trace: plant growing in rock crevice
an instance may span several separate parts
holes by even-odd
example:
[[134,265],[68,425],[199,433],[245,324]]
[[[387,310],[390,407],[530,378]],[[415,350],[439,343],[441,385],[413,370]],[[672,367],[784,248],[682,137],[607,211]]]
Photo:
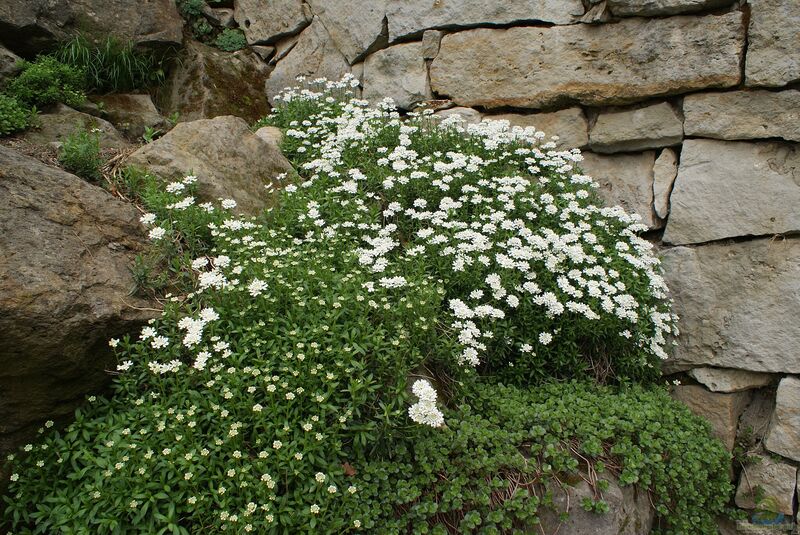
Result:
[[[110,341],[120,358],[113,399],[94,399],[67,430],[49,432],[14,458],[6,518],[17,531],[40,533],[86,529],[99,533],[172,532],[338,533],[362,530],[369,533],[509,533],[534,525],[553,501],[548,487],[589,467],[649,490],[666,533],[707,532],[728,501],[727,454],[705,425],[660,390],[630,384],[654,379],[673,323],[655,259],[637,233],[642,227],[622,210],[597,206],[590,179],[578,171],[579,152],[557,152],[536,132],[493,123],[467,129],[421,116],[404,121],[387,105],[372,110],[363,102],[338,99],[352,81],[345,80],[320,91],[288,92],[270,122],[285,129],[284,147],[300,177],[284,177],[280,203],[260,219],[234,216],[235,202],[198,203],[194,175],[162,186],[141,177],[130,180],[144,186],[140,199],[150,212],[142,217],[155,248],[174,261],[184,275],[162,313],[135,337]],[[603,511],[603,484],[595,479],[599,495],[585,506]],[[586,380],[597,377],[615,386],[597,386]]]

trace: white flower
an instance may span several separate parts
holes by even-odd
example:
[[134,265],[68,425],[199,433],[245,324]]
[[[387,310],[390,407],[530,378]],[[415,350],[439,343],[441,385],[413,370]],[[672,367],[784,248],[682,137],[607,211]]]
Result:
[[156,241],[164,237],[166,233],[165,229],[161,227],[155,227],[150,230],[148,235],[149,239]]
[[553,339],[552,333],[548,333],[544,332],[545,333],[540,333],[538,338],[540,343],[544,345],[548,345]]
[[267,289],[268,286],[266,282],[256,278],[248,285],[248,291],[252,297],[256,297],[260,295],[263,291]]
[[148,226],[152,225],[155,222],[156,218],[156,214],[152,213],[144,213],[140,218],[140,222],[145,225]]
[[237,206],[237,202],[235,200],[231,199],[223,199],[221,202],[221,206],[225,209],[229,210],[233,209]]

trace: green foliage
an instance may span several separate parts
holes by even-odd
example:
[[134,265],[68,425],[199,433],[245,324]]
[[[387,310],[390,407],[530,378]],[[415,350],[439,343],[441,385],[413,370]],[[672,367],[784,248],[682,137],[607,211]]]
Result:
[[18,131],[24,130],[29,126],[31,118],[31,110],[27,109],[16,99],[0,92],[0,136],[5,136]]
[[63,143],[58,155],[59,162],[63,165],[65,169],[87,180],[98,181],[101,177],[100,169],[103,164],[103,160],[100,154],[100,132],[93,129],[88,131],[84,129],[78,129],[64,139]]
[[177,3],[180,12],[185,18],[201,17],[203,14],[203,9],[206,4],[204,0],[178,0]]
[[61,62],[84,72],[86,79],[86,86],[89,90],[97,92],[115,92],[141,89],[162,83],[166,76],[162,65],[163,59],[150,52],[136,50],[132,42],[122,42],[111,35],[99,44],[94,44],[81,34],[64,44],[54,55]]
[[[664,305],[640,267],[647,253],[617,257],[615,243],[642,245],[622,214],[591,208],[561,162],[541,174],[546,181],[530,185],[515,176],[558,158],[502,134],[485,135],[431,127],[424,117],[401,122],[397,116],[328,100],[325,94],[290,101],[271,121],[286,128],[285,147],[301,177],[284,177],[278,203],[259,217],[235,217],[233,200],[198,204],[197,178],[191,175],[167,184],[134,167],[120,173],[111,186],[149,211],[141,217],[153,246],[133,267],[137,284],[166,292],[163,313],[135,336],[109,342],[120,360],[110,399],[90,399],[67,429],[48,431],[8,462],[11,473],[4,517],[14,533],[223,533],[307,534],[348,533],[518,533],[537,524],[559,484],[587,477],[598,495],[580,505],[602,515],[610,477],[651,491],[660,530],[665,534],[709,533],[730,499],[729,455],[703,422],[659,388],[631,384],[631,378],[651,379],[653,373],[633,341],[614,340],[622,324],[601,316],[594,325],[569,314],[555,319],[526,302],[490,325],[473,316],[487,345],[482,366],[458,363],[464,345],[452,312],[453,299],[465,299],[485,276],[477,265],[464,272],[451,270],[447,250],[433,246],[417,255],[420,223],[388,212],[397,198],[414,206],[447,206],[432,219],[464,218],[457,228],[487,228],[504,237],[498,206],[511,214],[510,195],[522,205],[536,193],[542,204],[528,219],[548,230],[561,224],[550,210],[582,208],[593,215],[595,243],[604,244],[621,281],[651,313]],[[479,204],[469,208],[448,202],[442,187],[430,188],[448,152],[465,164],[447,169],[451,194],[480,192],[484,199],[503,199],[493,206],[495,226],[485,222]],[[598,386],[582,358],[607,349],[607,362],[618,371],[612,386]],[[507,341],[544,328],[560,336],[536,346],[540,359],[522,356]],[[417,182],[391,181],[405,169],[385,170],[384,155],[425,167],[412,169]],[[564,257],[537,268],[536,281],[545,288]],[[365,242],[384,251],[385,266],[365,261]],[[576,343],[575,333],[595,325],[597,346]],[[444,425],[414,410],[440,411]],[[510,290],[523,284],[498,268]],[[567,194],[560,208],[542,199]],[[384,248],[396,229],[402,238]],[[650,338],[652,326],[636,326]],[[552,377],[580,378],[556,383]]]
[[60,102],[73,107],[82,104],[85,100],[85,82],[84,73],[80,68],[62,63],[53,56],[40,56],[34,62],[22,61],[23,69],[18,76],[11,80],[5,90],[8,95],[15,98],[23,105],[29,107],[35,106],[42,107]]
[[241,30],[237,29],[226,28],[218,35],[214,42],[215,46],[221,50],[231,52],[239,50],[246,47],[247,43],[245,35]]

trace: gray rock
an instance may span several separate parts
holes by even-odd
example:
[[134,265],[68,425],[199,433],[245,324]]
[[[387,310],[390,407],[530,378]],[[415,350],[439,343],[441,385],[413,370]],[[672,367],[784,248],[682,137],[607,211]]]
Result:
[[254,121],[268,114],[270,109],[263,90],[270,69],[252,50],[246,49],[230,53],[191,40],[181,52],[179,58],[167,81],[158,94],[158,105],[168,115],[177,112],[181,121],[203,118],[211,118],[222,115],[235,115],[250,121]]
[[299,83],[295,80],[299,76],[305,76],[311,79],[320,78],[325,78],[329,80],[339,80],[345,74],[350,72],[350,67],[346,59],[335,46],[322,22],[316,19],[300,34],[298,41],[285,56],[280,59],[264,85],[269,101],[273,101],[274,96],[287,87],[294,87]]
[[190,172],[198,177],[200,200],[213,201],[222,198],[230,198],[236,201],[238,211],[255,215],[268,204],[269,200],[265,185],[272,183],[279,174],[291,171],[291,166],[275,145],[266,142],[250,130],[246,122],[238,117],[223,116],[213,119],[179,123],[166,135],[142,147],[126,159],[124,163],[148,169],[165,180],[179,178]]
[[615,16],[647,16],[670,15],[708,10],[717,8],[732,4],[732,0],[608,0],[609,8]]
[[481,122],[482,118],[482,114],[475,109],[463,107],[455,107],[438,111],[434,113],[433,117],[445,118],[457,115],[461,118],[464,124],[472,124]]
[[252,45],[250,48],[264,61],[268,61],[272,58],[276,51],[276,49],[274,46],[262,45]]
[[606,1],[602,1],[595,4],[580,18],[581,23],[593,24],[608,22],[612,16],[610,9]]
[[647,492],[634,486],[621,486],[616,479],[605,475],[598,477],[608,482],[608,489],[600,493],[603,499],[609,506],[609,511],[603,515],[584,510],[580,504],[584,498],[596,499],[598,494],[583,478],[588,476],[583,475],[575,481],[564,481],[563,486],[552,485],[550,489],[553,493],[553,506],[556,512],[568,512],[568,517],[562,522],[554,511],[548,508],[540,508],[540,526],[529,533],[562,533],[572,535],[648,535],[653,527],[654,514]]
[[729,140],[779,137],[791,141],[800,141],[800,91],[790,90],[778,92],[755,90],[712,93],[702,93],[685,96],[683,105],[685,135]]
[[172,0],[152,0],[145,2],[132,2],[128,0],[4,0],[0,5],[0,33],[5,44],[17,53],[29,57],[45,50],[79,32],[93,40],[100,40],[111,34],[122,41],[129,41],[152,48],[161,48],[181,45],[183,22]]
[[800,153],[795,145],[772,142],[752,143],[694,139],[686,141],[683,145],[678,173],[671,196],[671,213],[663,239],[666,243],[677,244],[699,243],[731,237],[768,235],[800,230],[800,185],[796,178],[800,170]]
[[0,451],[6,452],[30,439],[45,420],[67,421],[86,393],[96,392],[108,384],[109,377],[105,370],[114,369],[116,362],[107,344],[110,338],[134,333],[154,314],[151,303],[129,295],[135,284],[129,269],[145,244],[136,209],[102,189],[77,177],[6,148],[0,147],[0,283],[0,397]]
[[329,33],[336,46],[351,64],[359,60],[382,39],[384,45],[388,36],[384,32],[385,0],[372,0],[368,2],[361,0],[308,0],[314,15],[320,19]]
[[531,126],[545,133],[547,137],[558,136],[557,145],[561,148],[584,148],[588,143],[588,127],[587,120],[581,108],[575,107],[553,112],[530,114],[502,114],[486,116],[486,119],[503,120],[508,120],[512,126],[526,127]]
[[275,52],[269,62],[270,65],[275,65],[278,61],[282,59],[292,50],[299,40],[299,35],[294,35],[284,38],[274,44]]
[[758,388],[771,384],[773,380],[774,376],[766,373],[753,372],[742,370],[704,367],[690,370],[689,375],[713,392],[736,392]]
[[0,46],[0,88],[9,80],[19,73],[21,69],[17,63],[23,59],[1,45]]
[[271,44],[283,37],[298,33],[310,23],[303,8],[303,0],[273,0],[266,2],[259,0],[234,0],[234,17],[239,26],[244,32],[249,44]]
[[[738,507],[745,509],[764,509],[776,513],[792,514],[794,493],[797,479],[797,468],[788,464],[776,461],[766,455],[758,456],[759,462],[744,466],[734,501]],[[756,497],[757,487],[763,491],[763,499],[757,503]]]
[[668,103],[661,103],[636,109],[601,113],[589,133],[589,145],[593,151],[602,153],[627,152],[662,147],[679,144],[683,137],[683,128],[681,119]]
[[159,113],[148,94],[110,94],[97,97],[93,100],[101,103],[105,116],[124,134],[139,141],[146,128],[150,128],[164,132],[169,128],[169,124]]
[[800,79],[800,24],[800,11],[795,0],[750,0],[750,20],[748,34],[748,45],[745,72],[745,85],[752,86],[779,87]]
[[674,299],[675,312],[680,316],[678,345],[672,358],[663,364],[666,371],[702,366],[722,367],[774,373],[800,373],[800,354],[796,349],[800,333],[800,323],[788,319],[800,317],[800,302],[797,298],[800,287],[800,240],[768,240],[764,239],[730,244],[711,244],[698,247],[677,247],[666,250],[662,258],[665,279]]
[[551,27],[521,27],[506,29],[474,29],[446,35],[430,71],[432,89],[436,94],[448,96],[462,106],[545,108],[575,102],[593,105],[618,104],[706,88],[735,86],[741,79],[740,64],[744,47],[744,29],[740,12],[720,16],[688,17],[681,16],[659,19],[626,19],[614,24],[592,26],[583,24]]
[[672,396],[683,403],[695,414],[709,421],[714,435],[722,441],[728,451],[732,451],[735,443],[739,417],[750,402],[752,393],[747,391],[732,393],[719,393],[711,392],[702,386],[696,385],[681,385],[673,387]]
[[99,130],[101,148],[115,148],[119,149],[129,147],[129,143],[112,124],[105,120],[85,113],[80,112],[62,104],[59,104],[48,113],[40,114],[37,119],[37,127],[24,132],[23,137],[27,142],[43,145],[53,142],[62,142],[69,136],[80,130]]
[[585,12],[580,0],[519,0],[512,2],[489,2],[482,0],[439,0],[435,2],[428,0],[387,0],[386,5],[390,43],[402,37],[421,34],[426,29],[467,27],[482,24],[506,24],[514,22],[535,20],[560,24],[568,24],[573,22]]
[[670,197],[675,179],[677,175],[678,163],[678,159],[677,154],[674,149],[666,148],[659,155],[654,165],[653,195],[654,203],[654,209],[657,217],[664,220],[668,217],[670,206]]
[[772,416],[768,433],[765,442],[766,449],[795,461],[800,461],[800,380],[796,377],[785,377],[779,384],[777,392],[775,411]]
[[202,9],[203,14],[208,21],[213,25],[224,28],[230,28],[235,27],[236,23],[233,9],[221,8],[212,8],[207,4],[205,4]]
[[424,59],[434,59],[438,53],[444,32],[436,30],[428,30],[423,33],[422,42],[422,54]]
[[283,133],[279,128],[270,126],[265,126],[258,129],[255,133],[259,138],[272,145],[276,148],[279,148],[281,143],[283,139]]
[[416,104],[432,97],[427,79],[427,68],[422,53],[422,48],[420,42],[414,42],[390,47],[376,52],[367,57],[364,67],[363,98],[376,103],[386,97],[393,98],[398,108],[409,110]]
[[644,224],[651,228],[659,228],[661,224],[655,216],[653,208],[653,170],[655,159],[655,151],[649,151],[639,154],[609,155],[599,155],[587,152],[583,154],[584,160],[581,165],[584,171],[598,182],[600,186],[598,192],[608,206],[621,205],[627,212],[634,212],[640,215]]

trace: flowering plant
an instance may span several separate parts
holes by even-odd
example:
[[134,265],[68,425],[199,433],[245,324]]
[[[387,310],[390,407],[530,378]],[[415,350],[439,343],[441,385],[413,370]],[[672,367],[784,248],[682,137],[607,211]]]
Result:
[[[28,446],[12,476],[7,517],[18,527],[40,533],[86,529],[94,533],[189,533],[194,532],[337,533],[364,528],[380,533],[441,522],[456,514],[456,530],[508,529],[534,516],[539,503],[532,487],[501,501],[491,498],[501,482],[485,486],[488,470],[540,479],[578,467],[566,443],[596,423],[593,411],[580,426],[564,425],[562,414],[521,411],[513,421],[527,432],[495,427],[495,416],[473,417],[470,402],[499,414],[503,404],[488,403],[495,393],[515,399],[524,394],[491,385],[499,378],[524,388],[558,378],[590,377],[608,383],[655,379],[674,321],[657,264],[635,215],[597,205],[591,179],[578,171],[579,151],[557,152],[541,133],[500,122],[464,127],[455,119],[440,121],[422,113],[402,120],[387,101],[372,109],[364,101],[336,98],[355,82],[349,78],[314,90],[288,90],[268,122],[286,130],[283,147],[298,172],[281,178],[280,202],[260,218],[236,216],[234,200],[197,204],[194,175],[154,190],[152,180],[140,198],[150,211],[141,218],[155,249],[176,255],[183,279],[161,314],[132,338],[110,341],[119,358],[113,399],[94,399],[70,426]],[[581,450],[592,458],[607,455],[601,444],[622,431],[607,427]],[[627,441],[614,455],[632,461],[627,484],[640,477],[634,461],[643,455]],[[515,445],[547,439],[548,447],[534,448],[541,463],[523,457]],[[385,501],[385,482],[403,469],[405,476],[394,499]],[[468,462],[455,457],[470,451],[470,445],[497,455]],[[436,478],[464,465],[465,478]]]

